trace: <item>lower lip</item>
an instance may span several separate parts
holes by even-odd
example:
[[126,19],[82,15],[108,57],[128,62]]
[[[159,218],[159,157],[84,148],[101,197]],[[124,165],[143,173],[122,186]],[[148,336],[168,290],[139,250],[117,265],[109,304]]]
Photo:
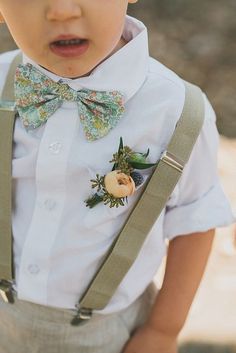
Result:
[[59,46],[52,44],[50,46],[51,51],[55,54],[62,57],[77,57],[85,53],[87,50],[89,46],[89,41],[86,40],[80,44],[76,45],[71,45]]

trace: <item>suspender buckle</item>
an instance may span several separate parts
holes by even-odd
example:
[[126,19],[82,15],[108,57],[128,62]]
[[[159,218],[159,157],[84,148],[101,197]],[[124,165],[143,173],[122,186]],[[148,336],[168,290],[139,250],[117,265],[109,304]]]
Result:
[[161,160],[168,165],[175,169],[181,173],[183,172],[184,166],[183,162],[175,156],[169,152],[165,150],[160,159]]
[[87,323],[87,321],[91,319],[92,315],[92,309],[84,308],[79,308],[76,315],[74,317],[71,321],[71,325],[73,326],[77,326],[82,325]]
[[1,281],[0,279],[0,294],[3,300],[7,303],[13,304],[14,302],[14,298],[12,284],[10,281],[3,280]]
[[9,111],[14,112],[16,109],[16,105],[14,101],[0,100],[0,110],[3,111]]

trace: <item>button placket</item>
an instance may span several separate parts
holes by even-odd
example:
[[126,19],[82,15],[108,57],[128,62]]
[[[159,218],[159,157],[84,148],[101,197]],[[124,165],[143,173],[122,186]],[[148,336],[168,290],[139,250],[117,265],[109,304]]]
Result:
[[[60,229],[60,223],[63,213],[66,195],[66,179],[68,164],[68,160],[72,145],[74,132],[77,125],[78,114],[75,108],[69,122],[64,110],[59,110],[48,120],[40,142],[36,167],[35,181],[36,183],[36,203],[25,241],[22,253],[19,271],[18,292],[20,298],[30,297],[34,301],[39,301],[46,304],[48,297],[48,277],[50,273],[50,268],[48,264],[51,255],[54,250],[54,246],[56,238]],[[40,263],[44,263],[43,269]]]

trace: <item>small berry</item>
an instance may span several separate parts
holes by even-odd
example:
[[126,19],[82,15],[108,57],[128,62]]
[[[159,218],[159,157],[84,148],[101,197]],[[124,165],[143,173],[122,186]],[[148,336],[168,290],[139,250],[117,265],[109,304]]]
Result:
[[138,172],[135,171],[131,173],[131,176],[134,181],[135,185],[136,188],[142,184],[144,180],[144,177]]

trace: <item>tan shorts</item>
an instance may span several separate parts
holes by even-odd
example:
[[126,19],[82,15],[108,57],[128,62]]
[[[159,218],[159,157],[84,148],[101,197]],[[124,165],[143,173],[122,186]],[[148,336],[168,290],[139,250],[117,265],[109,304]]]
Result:
[[124,346],[131,336],[135,329],[143,324],[146,320],[156,295],[156,288],[152,283],[144,293],[132,304],[126,309],[114,314],[106,315],[94,314],[90,321],[82,326],[72,326],[70,322],[75,313],[71,310],[54,308],[40,305],[16,299],[15,304],[9,304],[0,299],[0,353],[121,353]]

